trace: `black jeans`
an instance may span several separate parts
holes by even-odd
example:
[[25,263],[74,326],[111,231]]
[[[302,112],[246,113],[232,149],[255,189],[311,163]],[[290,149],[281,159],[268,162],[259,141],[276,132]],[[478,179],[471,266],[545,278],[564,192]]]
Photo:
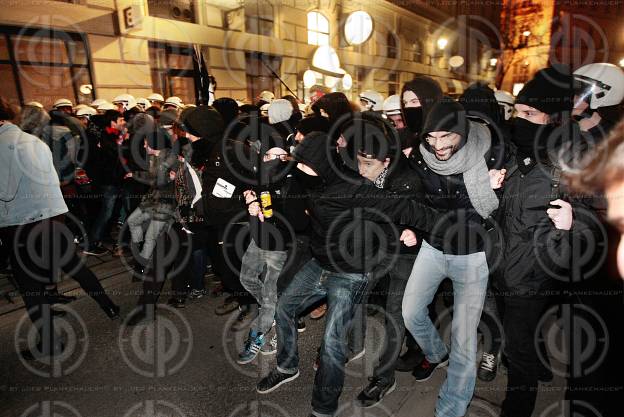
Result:
[[[10,249],[10,260],[14,277],[27,309],[30,319],[37,328],[41,335],[47,335],[54,338],[53,320],[50,312],[50,304],[45,293],[45,287],[59,282],[62,272],[68,275],[80,284],[82,289],[102,307],[108,307],[113,304],[95,275],[85,264],[84,260],[77,255],[73,235],[64,222],[63,215],[28,224],[0,229],[2,239]],[[45,347],[47,341],[41,340]]]
[[502,312],[505,341],[505,353],[509,362],[507,395],[502,405],[502,409],[507,417],[530,417],[534,409],[537,395],[538,381],[538,374],[540,367],[535,340],[536,334],[542,330],[536,328],[550,300],[545,297],[504,297],[504,311]]
[[193,263],[192,254],[193,248],[191,235],[182,230],[178,223],[159,235],[149,266],[143,280],[143,289],[137,304],[142,307],[152,307],[157,303],[167,277],[171,278],[171,290],[170,295],[177,298],[184,298],[186,294],[187,283],[192,273]]
[[[386,301],[385,316],[385,344],[377,365],[374,370],[374,376],[388,380],[394,380],[394,373],[395,365],[401,351],[404,337],[406,332],[402,314],[402,302],[406,286],[417,255],[405,254],[396,256],[394,264],[388,271],[389,284]],[[416,344],[410,334],[408,340],[408,347]]]

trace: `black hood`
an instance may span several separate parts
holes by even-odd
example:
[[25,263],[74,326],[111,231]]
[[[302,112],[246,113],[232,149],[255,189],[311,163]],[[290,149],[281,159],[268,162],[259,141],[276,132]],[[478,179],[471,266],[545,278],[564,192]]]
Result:
[[305,164],[312,168],[323,180],[326,186],[336,181],[338,177],[336,171],[339,165],[337,159],[337,155],[330,139],[326,133],[320,132],[312,132],[304,138],[302,142],[294,148],[292,155],[296,160]]
[[[422,112],[423,124],[427,117],[429,112],[435,103],[443,97],[443,92],[438,82],[427,76],[419,76],[405,83],[402,88],[400,95],[401,111],[404,112],[403,95],[405,91],[413,91],[419,99],[421,104]],[[413,132],[419,134],[422,132]]]

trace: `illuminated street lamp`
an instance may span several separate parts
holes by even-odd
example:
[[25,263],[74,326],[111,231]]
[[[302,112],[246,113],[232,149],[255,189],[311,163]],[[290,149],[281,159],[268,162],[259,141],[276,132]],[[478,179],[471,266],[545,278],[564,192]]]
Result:
[[496,58],[491,58],[489,61],[489,63],[491,67],[495,67],[497,65],[498,59]]
[[531,31],[527,30],[526,30],[521,34],[526,37],[527,37],[531,35]]
[[624,67],[624,58],[622,58],[621,60],[620,58],[619,65],[622,67]]
[[437,42],[437,45],[440,50],[444,50],[448,43],[448,40],[445,38],[439,38]]

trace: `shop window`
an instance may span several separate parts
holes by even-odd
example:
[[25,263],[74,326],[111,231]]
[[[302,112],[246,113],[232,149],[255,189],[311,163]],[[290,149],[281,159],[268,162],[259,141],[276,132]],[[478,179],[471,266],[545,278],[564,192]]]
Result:
[[307,14],[308,43],[308,44],[321,46],[325,45],[329,45],[329,20],[325,16],[318,12],[313,11]]
[[89,64],[89,55],[86,39],[82,34],[46,29],[24,28],[8,26],[1,26],[0,31],[0,85],[3,96],[16,103],[23,103],[31,101],[38,101],[48,108],[59,98],[67,98],[77,103],[88,103],[93,100],[95,93],[92,89],[82,89],[88,93],[81,92],[81,85],[93,85]]
[[165,97],[174,96],[180,97],[184,103],[195,103],[195,84],[193,62],[193,50],[191,46],[179,45],[154,42],[149,42],[149,54],[151,71],[152,87],[153,91],[160,93]]
[[280,73],[281,58],[255,52],[246,54],[246,71],[248,98],[254,103],[260,92],[266,90],[271,91],[277,96],[281,96],[280,82],[276,75]]

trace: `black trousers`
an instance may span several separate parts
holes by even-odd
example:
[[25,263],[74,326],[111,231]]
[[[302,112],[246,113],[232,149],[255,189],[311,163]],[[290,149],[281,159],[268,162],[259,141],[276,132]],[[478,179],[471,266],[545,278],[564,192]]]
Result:
[[10,249],[10,260],[14,278],[21,294],[31,320],[37,327],[40,334],[49,337],[54,337],[53,321],[50,312],[50,304],[45,293],[45,287],[59,282],[62,272],[66,274],[78,282],[82,289],[102,307],[109,307],[112,303],[111,299],[107,296],[98,279],[77,254],[72,232],[67,227],[64,222],[64,215],[24,225],[7,227],[0,230],[2,240]]
[[509,362],[508,373],[508,381],[507,394],[502,406],[503,411],[507,417],[530,417],[534,409],[537,395],[538,381],[538,375],[540,367],[535,340],[536,335],[542,330],[537,328],[540,320],[550,301],[548,297],[503,297],[504,311],[501,312],[505,338],[505,353]]
[[159,235],[149,266],[143,279],[142,291],[137,304],[142,307],[153,306],[157,303],[163,287],[167,278],[171,279],[171,296],[181,298],[186,296],[187,285],[192,273],[192,261],[193,241],[192,236],[184,231],[178,223]]

